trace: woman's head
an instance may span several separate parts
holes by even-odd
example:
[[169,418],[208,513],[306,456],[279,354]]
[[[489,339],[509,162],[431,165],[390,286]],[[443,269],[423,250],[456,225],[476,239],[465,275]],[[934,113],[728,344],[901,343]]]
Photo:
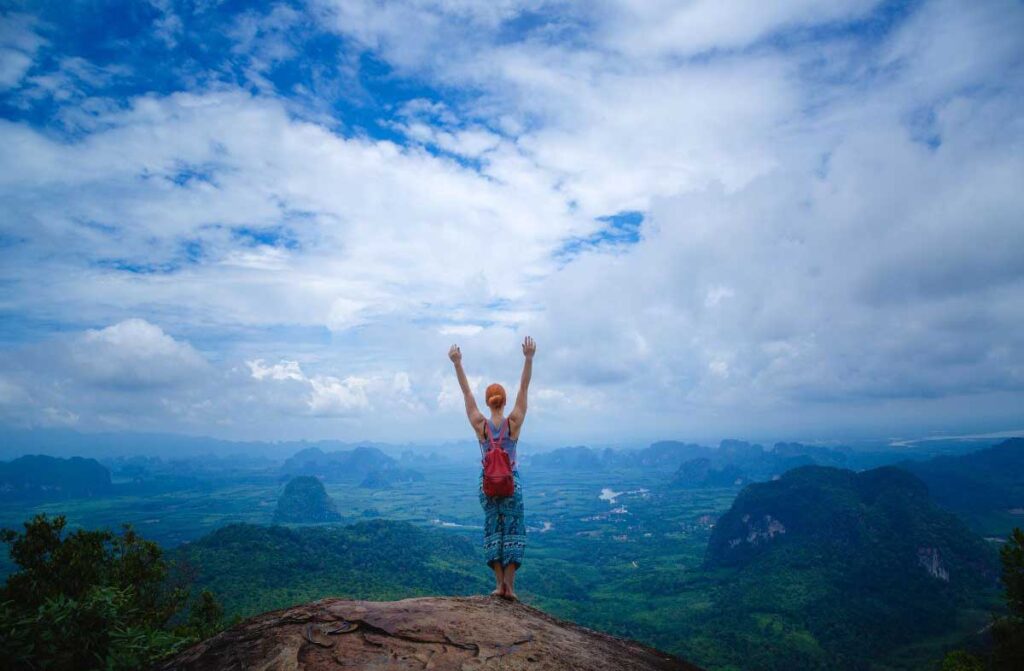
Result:
[[487,386],[485,393],[486,405],[490,408],[496,410],[500,409],[506,404],[506,393],[504,387],[496,382]]

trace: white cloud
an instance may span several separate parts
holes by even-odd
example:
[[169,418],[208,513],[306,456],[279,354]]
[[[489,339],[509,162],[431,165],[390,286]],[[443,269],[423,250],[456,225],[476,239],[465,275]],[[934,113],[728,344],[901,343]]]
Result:
[[[545,183],[495,182],[457,164],[387,142],[345,140],[316,125],[290,120],[280,105],[234,92],[139,99],[129,110],[112,112],[103,120],[108,129],[94,133],[84,143],[59,143],[22,126],[0,124],[0,136],[8,148],[0,170],[0,189],[13,197],[5,204],[4,226],[10,235],[26,238],[4,273],[10,278],[24,278],[26,268],[45,259],[57,268],[83,257],[100,263],[72,276],[54,271],[13,297],[25,314],[42,304],[86,305],[92,311],[102,306],[90,298],[102,290],[107,299],[93,319],[117,318],[143,303],[185,309],[197,318],[229,324],[322,323],[342,331],[395,312],[415,314],[427,303],[442,314],[468,302],[515,301],[531,278],[553,266],[548,255],[552,246],[580,225]],[[245,240],[231,230],[281,230],[294,241],[287,247]],[[495,248],[515,251],[516,263],[494,263]]]
[[603,24],[603,36],[609,46],[632,56],[690,55],[706,51],[742,48],[779,31],[820,25],[862,17],[879,4],[881,0],[843,0],[823,3],[816,0],[790,0],[786,2],[759,2],[755,0],[698,0],[683,3],[670,0],[620,0],[608,3],[610,16]]
[[479,325],[469,324],[449,324],[441,327],[438,332],[443,335],[473,336],[478,334],[483,331],[483,327]]
[[295,380],[304,381],[306,378],[297,361],[282,361],[271,366],[267,366],[262,359],[258,359],[246,362],[250,369],[253,378],[257,380],[262,380],[266,378],[274,380]]
[[38,21],[29,15],[16,13],[0,14],[0,90],[9,89],[17,86],[32,66],[37,51],[48,42],[37,33]]
[[87,331],[71,345],[71,355],[82,379],[98,385],[121,389],[144,389],[184,383],[207,371],[208,365],[204,358],[188,343],[175,340],[159,327],[144,320],[135,318],[126,320],[105,328]]
[[315,415],[324,415],[328,416],[343,415],[355,409],[367,409],[370,405],[366,395],[367,379],[349,376],[343,379],[327,376],[318,376],[310,379],[312,394],[309,400],[309,409]]

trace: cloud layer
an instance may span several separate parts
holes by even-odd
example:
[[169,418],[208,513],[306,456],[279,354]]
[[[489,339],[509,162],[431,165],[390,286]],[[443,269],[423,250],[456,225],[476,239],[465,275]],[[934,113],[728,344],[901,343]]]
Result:
[[540,343],[531,398],[531,434],[537,442],[625,442],[667,437],[842,438],[1015,428],[1024,396],[1024,200],[1019,187],[1024,177],[1024,10],[1015,2],[893,4],[863,0],[831,3],[657,2],[332,2],[323,0],[231,15],[162,3],[120,32],[137,31],[129,57],[115,57],[103,34],[84,45],[69,17],[3,14],[0,32],[0,276],[6,325],[0,357],[0,419],[9,424],[182,431],[237,437],[438,440],[468,436],[446,346],[457,340],[477,391],[493,379],[516,388],[524,334]]

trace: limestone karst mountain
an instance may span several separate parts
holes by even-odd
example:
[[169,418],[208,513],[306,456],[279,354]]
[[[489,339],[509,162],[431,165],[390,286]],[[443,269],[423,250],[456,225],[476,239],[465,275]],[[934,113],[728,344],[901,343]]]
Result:
[[312,476],[298,476],[288,482],[283,493],[279,499],[274,516],[274,523],[318,523],[339,521],[341,517],[333,500],[328,496],[324,487],[320,480]]
[[260,615],[243,622],[183,652],[158,668],[164,671],[228,671],[250,669],[313,671],[342,669],[461,671],[471,669],[558,671],[572,669],[618,671],[701,671],[694,665],[638,643],[593,631],[552,617],[534,608],[495,597],[470,597],[428,597],[389,602],[354,601],[328,599]]
[[[817,648],[793,646],[786,651],[789,668],[830,668],[865,669],[895,650],[929,638],[946,636],[956,631],[958,616],[971,609],[982,609],[995,592],[997,576],[995,551],[956,517],[932,501],[924,483],[909,472],[889,466],[859,472],[822,466],[805,466],[789,471],[775,481],[751,484],[741,491],[729,511],[718,519],[707,545],[706,566],[727,576],[704,622],[710,632],[723,631],[727,622],[755,622],[758,614],[769,613],[780,629],[817,642]],[[736,628],[748,642],[731,644],[748,658],[765,648],[754,627]],[[771,668],[769,660],[759,660],[742,668]]]

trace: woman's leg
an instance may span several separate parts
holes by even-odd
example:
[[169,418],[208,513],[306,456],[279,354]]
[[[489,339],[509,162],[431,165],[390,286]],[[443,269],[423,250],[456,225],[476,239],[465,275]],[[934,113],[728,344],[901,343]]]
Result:
[[490,564],[494,572],[496,580],[496,588],[491,593],[491,595],[498,596],[505,596],[505,571],[499,561],[495,561]]
[[513,600],[517,598],[514,589],[515,572],[520,568],[526,544],[526,533],[522,489],[518,473],[515,471],[515,490],[513,496],[507,503],[507,511],[504,519],[506,523],[502,540],[502,559],[505,564],[504,573],[505,597]]
[[514,591],[514,586],[515,574],[518,567],[518,563],[512,562],[507,565],[504,569],[504,596],[515,601],[517,597]]
[[501,561],[503,526],[500,508],[497,500],[486,496],[483,491],[483,474],[481,473],[479,484],[479,499],[485,516],[484,525],[484,540],[483,544],[485,559],[495,575],[496,586],[490,595],[505,596],[504,568]]

